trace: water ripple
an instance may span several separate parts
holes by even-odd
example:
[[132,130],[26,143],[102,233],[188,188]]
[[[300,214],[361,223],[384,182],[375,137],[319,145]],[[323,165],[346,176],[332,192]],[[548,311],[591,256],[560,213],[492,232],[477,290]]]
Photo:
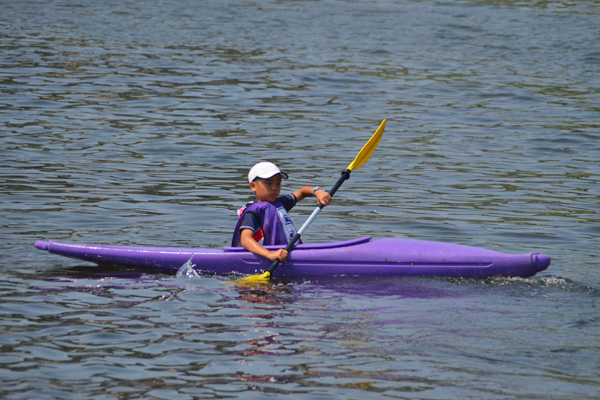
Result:
[[[594,317],[598,299],[599,191],[597,6],[590,2],[438,1],[182,2],[63,2],[53,1],[3,3],[0,39],[1,174],[0,359],[2,398],[203,398],[277,396],[379,398],[572,398],[593,399],[597,394],[598,319]],[[243,288],[222,284],[237,277],[204,276],[197,280],[86,265],[35,251],[31,244],[40,239],[120,244],[219,247],[228,244],[239,206],[251,197],[244,177],[251,164],[268,158],[291,174],[286,190],[307,184],[330,187],[384,117],[389,121],[377,153],[345,185],[305,236],[308,241],[344,240],[367,235],[417,238],[460,243],[516,253],[538,251],[550,254],[554,262],[544,274],[528,279],[360,279],[278,280],[266,286]],[[306,201],[295,209],[293,219],[303,221],[315,205]]]

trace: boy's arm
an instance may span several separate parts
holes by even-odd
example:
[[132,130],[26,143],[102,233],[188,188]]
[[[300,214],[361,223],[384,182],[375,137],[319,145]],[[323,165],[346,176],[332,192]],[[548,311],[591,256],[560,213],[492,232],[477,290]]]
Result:
[[317,202],[325,206],[329,205],[331,200],[331,196],[326,192],[323,189],[317,188],[316,191],[314,187],[306,186],[292,193],[295,195],[298,202],[302,200],[307,197],[313,197],[313,191],[316,198],[317,198]]
[[241,233],[241,245],[247,250],[259,256],[269,259],[270,261],[274,261],[277,259],[281,262],[285,264],[288,253],[285,249],[279,249],[272,252],[265,248],[261,245],[253,238],[254,232],[249,229],[244,229]]

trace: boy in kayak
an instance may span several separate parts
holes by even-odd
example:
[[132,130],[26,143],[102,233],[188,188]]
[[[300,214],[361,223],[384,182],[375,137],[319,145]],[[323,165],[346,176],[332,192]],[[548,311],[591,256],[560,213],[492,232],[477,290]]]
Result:
[[279,197],[282,179],[288,179],[288,175],[280,170],[275,164],[268,162],[262,162],[253,166],[248,175],[249,184],[251,189],[255,194],[256,200],[249,203],[238,211],[239,219],[234,231],[232,242],[233,247],[241,246],[255,254],[266,258],[272,261],[279,260],[285,263],[288,253],[285,249],[279,249],[275,251],[270,251],[262,245],[287,245],[297,232],[295,227],[287,212],[300,201],[307,197],[316,197],[318,203],[327,206],[331,200],[331,196],[326,192],[318,187],[312,187],[306,186],[286,196]]

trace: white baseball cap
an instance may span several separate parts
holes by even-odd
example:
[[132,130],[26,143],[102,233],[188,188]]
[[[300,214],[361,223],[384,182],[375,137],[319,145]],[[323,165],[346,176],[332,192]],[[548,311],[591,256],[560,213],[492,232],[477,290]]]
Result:
[[270,178],[279,173],[283,179],[288,179],[288,175],[280,170],[276,165],[270,162],[261,162],[251,167],[253,168],[249,171],[248,178],[249,182],[253,181],[257,178],[266,179]]

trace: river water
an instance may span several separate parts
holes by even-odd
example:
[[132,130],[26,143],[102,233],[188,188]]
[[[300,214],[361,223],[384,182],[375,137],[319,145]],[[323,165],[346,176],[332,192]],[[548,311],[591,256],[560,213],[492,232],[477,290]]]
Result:
[[[600,186],[600,3],[596,1],[228,1],[157,0],[141,1],[50,0],[20,2],[0,1],[0,254],[0,397],[6,399],[206,399],[215,398],[384,399],[600,399]],[[465,244],[512,253],[539,252],[552,256],[550,268],[530,279],[348,278],[273,279],[270,284],[248,287],[225,285],[230,277],[177,278],[173,275],[100,267],[48,254],[32,247],[35,240],[52,239],[70,242],[219,248],[228,243],[236,219],[235,210],[251,198],[245,175],[254,162],[270,159],[290,174],[283,191],[306,185],[330,187],[384,118],[389,122],[379,148],[366,165],[355,172],[305,234],[305,242],[347,240],[363,236],[413,238]],[[308,198],[291,215],[300,225],[315,206]]]

